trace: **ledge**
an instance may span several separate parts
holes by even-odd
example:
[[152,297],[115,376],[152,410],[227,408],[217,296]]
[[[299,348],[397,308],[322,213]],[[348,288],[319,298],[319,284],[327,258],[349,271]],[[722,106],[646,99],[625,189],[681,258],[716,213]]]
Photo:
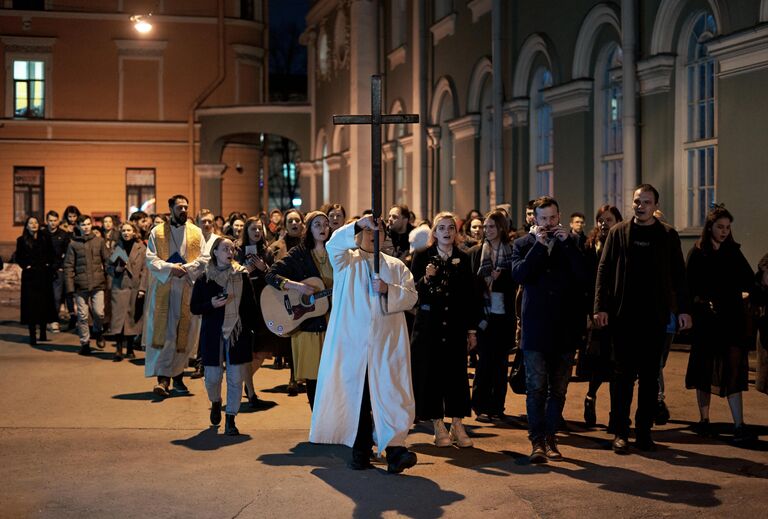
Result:
[[492,10],[492,0],[472,0],[467,3],[467,7],[472,11],[472,20],[475,24],[481,16],[488,13]]
[[529,105],[530,103],[529,98],[517,98],[505,103],[502,110],[504,115],[503,122],[503,127],[508,128],[514,126],[524,126],[528,124]]
[[553,87],[548,89],[543,92],[543,98],[552,108],[552,112],[553,116],[561,116],[588,111],[590,107],[590,102],[593,89],[593,80],[577,80],[566,84]]
[[720,38],[710,42],[707,46],[711,55],[719,60],[719,72],[718,77],[725,78],[750,72],[768,67],[768,25],[764,24],[756,28]]
[[456,13],[451,13],[435,23],[429,28],[433,36],[433,46],[436,46],[442,39],[455,33],[455,26],[457,17]]
[[473,138],[477,136],[480,126],[481,115],[477,114],[470,114],[460,118],[449,122],[448,126],[456,141],[459,141],[468,138]]
[[402,44],[401,46],[393,50],[387,55],[388,65],[390,71],[394,69],[399,65],[407,63],[406,62],[407,57],[406,46]]
[[637,67],[639,86],[639,94],[642,96],[666,92],[670,91],[671,85],[671,80],[675,65],[675,56],[670,54],[659,54],[648,59],[638,62]]

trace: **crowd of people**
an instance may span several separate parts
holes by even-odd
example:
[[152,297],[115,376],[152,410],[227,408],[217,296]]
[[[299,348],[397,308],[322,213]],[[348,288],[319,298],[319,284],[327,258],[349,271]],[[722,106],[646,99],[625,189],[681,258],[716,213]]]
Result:
[[[185,195],[170,197],[167,215],[137,211],[122,223],[117,216],[92,217],[69,205],[62,214],[49,210],[44,221],[30,215],[17,242],[15,260],[22,269],[21,316],[33,345],[67,326],[78,334],[81,356],[114,342],[114,361],[135,357],[135,349],[145,349],[145,375],[154,380],[153,392],[160,398],[187,392],[184,369],[195,368],[189,378],[202,378],[210,403],[210,423],[218,427],[225,412],[225,434],[239,435],[235,420],[244,394],[253,409],[270,407],[255,394],[254,375],[268,358],[276,369],[289,368],[287,393],[295,397],[304,388],[312,414],[310,440],[319,443],[342,443],[352,447],[351,468],[369,469],[373,445],[387,454],[389,472],[401,472],[416,463],[416,455],[404,446],[414,420],[431,424],[435,446],[470,448],[475,442],[462,422],[474,413],[478,422],[504,422],[512,354],[515,376],[523,375],[531,463],[562,460],[556,436],[563,425],[563,409],[574,366],[588,385],[584,403],[584,422],[589,428],[598,425],[596,401],[601,384],[608,381],[610,404],[608,427],[615,453],[628,454],[634,384],[638,381],[638,400],[634,417],[635,448],[654,451],[651,428],[670,419],[664,396],[663,370],[674,335],[690,329],[691,351],[684,384],[695,392],[701,419],[694,429],[699,435],[711,435],[709,412],[712,393],[727,399],[733,418],[735,443],[755,438],[745,422],[741,393],[747,390],[751,329],[759,328],[757,389],[768,392],[768,361],[765,305],[768,298],[768,253],[753,271],[732,234],[733,215],[723,206],[713,207],[686,263],[677,231],[663,220],[656,188],[644,183],[633,192],[632,217],[624,220],[618,207],[600,206],[590,231],[584,213],[573,213],[564,226],[557,200],[545,196],[529,202],[520,229],[506,204],[483,215],[473,210],[463,218],[446,211],[419,222],[406,205],[394,205],[377,223],[369,213],[351,217],[340,204],[329,204],[305,214],[295,208],[250,216],[235,211],[226,219],[203,208],[192,223]],[[274,323],[264,317],[260,295],[265,290],[292,291],[310,302],[332,293],[329,312],[303,319],[293,334],[276,333]],[[380,257],[373,256],[377,230],[380,238]],[[221,386],[226,377],[226,404]]]

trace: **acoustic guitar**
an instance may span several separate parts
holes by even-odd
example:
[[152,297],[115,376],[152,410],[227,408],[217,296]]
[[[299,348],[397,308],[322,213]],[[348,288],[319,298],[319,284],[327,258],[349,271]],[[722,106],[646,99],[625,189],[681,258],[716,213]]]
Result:
[[262,290],[260,298],[261,308],[265,323],[271,332],[282,337],[288,335],[297,328],[304,321],[312,317],[322,316],[328,312],[330,304],[328,298],[332,293],[332,289],[326,289],[321,279],[317,277],[310,277],[301,282],[311,286],[317,290],[313,295],[307,296],[295,290],[280,290],[268,285]]

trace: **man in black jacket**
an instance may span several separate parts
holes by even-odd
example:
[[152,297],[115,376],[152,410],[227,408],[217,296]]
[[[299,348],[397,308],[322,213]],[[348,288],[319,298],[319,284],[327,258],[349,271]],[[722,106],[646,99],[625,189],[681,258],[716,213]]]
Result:
[[[60,217],[57,211],[51,210],[46,213],[46,226],[45,230],[50,237],[54,255],[55,262],[52,266],[56,272],[56,276],[53,281],[54,300],[57,314],[63,298],[64,288],[64,277],[63,266],[64,258],[70,242],[71,235],[60,228]],[[50,332],[57,333],[61,330],[58,321],[49,324]],[[75,316],[74,307],[73,303],[70,309],[68,304],[68,308],[71,317]]]
[[583,314],[575,310],[583,306],[583,294],[587,276],[584,259],[573,235],[560,224],[559,206],[552,197],[541,197],[533,203],[536,223],[527,235],[515,240],[512,253],[512,278],[522,286],[521,346],[526,372],[526,404],[530,439],[533,447],[530,459],[532,463],[562,459],[555,437],[563,409],[575,351],[581,337],[584,321]]
[[595,291],[594,322],[599,328],[611,324],[614,345],[615,371],[611,386],[611,421],[615,429],[613,448],[616,453],[624,454],[628,453],[629,418],[635,379],[638,379],[638,404],[635,418],[636,446],[645,451],[656,450],[650,433],[657,407],[659,369],[670,312],[678,316],[679,329],[684,330],[691,327],[684,261],[679,237],[675,229],[655,218],[653,212],[658,209],[659,193],[651,184],[642,184],[635,189],[633,196],[634,218],[615,225],[609,232],[598,269]]

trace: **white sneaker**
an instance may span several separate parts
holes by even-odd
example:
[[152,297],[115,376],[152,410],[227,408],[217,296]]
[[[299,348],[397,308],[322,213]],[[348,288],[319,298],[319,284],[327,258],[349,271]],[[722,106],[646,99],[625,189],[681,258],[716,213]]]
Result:
[[48,324],[48,330],[52,333],[59,333],[60,331],[60,326],[58,322],[53,322]]
[[461,448],[468,448],[473,446],[473,442],[467,433],[461,421],[453,421],[450,431],[450,440],[456,443],[457,446]]
[[452,442],[449,436],[449,434],[442,419],[433,420],[434,432],[434,444],[439,447],[448,447],[452,445]]

